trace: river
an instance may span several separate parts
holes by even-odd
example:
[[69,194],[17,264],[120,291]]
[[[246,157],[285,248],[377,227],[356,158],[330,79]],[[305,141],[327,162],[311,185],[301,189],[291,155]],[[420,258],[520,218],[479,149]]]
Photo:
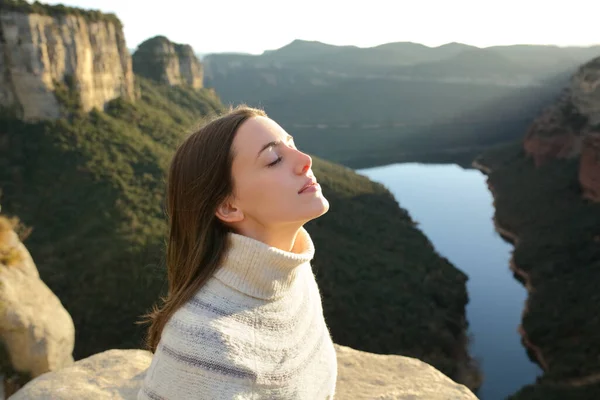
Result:
[[434,165],[428,164],[405,163],[357,170],[356,172],[384,185],[391,191],[401,206],[407,210],[438,251],[469,276],[467,287],[470,299],[466,312],[470,327],[468,333],[472,336],[470,354],[479,361],[484,377],[483,384],[477,394],[481,400],[501,400],[518,391],[522,386],[533,383],[542,372],[536,364],[530,361],[522,344],[517,330],[527,296],[526,290],[513,276],[509,268],[512,246],[504,241],[495,230],[492,219],[494,214],[493,199],[486,183],[486,176],[477,170],[467,169],[451,164]]

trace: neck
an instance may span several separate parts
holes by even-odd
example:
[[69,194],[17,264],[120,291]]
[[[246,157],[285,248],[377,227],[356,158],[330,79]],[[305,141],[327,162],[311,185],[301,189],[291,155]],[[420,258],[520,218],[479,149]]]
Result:
[[228,248],[225,256],[214,276],[223,283],[241,292],[253,297],[270,300],[284,296],[293,285],[302,266],[310,262],[314,255],[314,245],[308,233],[303,227],[296,232],[296,239],[287,246],[294,251],[287,251],[250,237],[236,233],[228,233]]
[[266,229],[262,227],[251,226],[241,227],[238,228],[238,234],[254,239],[267,245],[288,252],[295,252],[294,246],[299,232],[303,227],[295,225],[293,226],[282,226],[284,227]]

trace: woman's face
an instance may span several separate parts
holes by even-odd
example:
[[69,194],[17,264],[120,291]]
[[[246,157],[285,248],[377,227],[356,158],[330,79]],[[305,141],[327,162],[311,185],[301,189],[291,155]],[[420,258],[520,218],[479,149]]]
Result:
[[329,208],[329,203],[322,193],[319,185],[303,192],[299,192],[309,180],[316,181],[312,169],[312,158],[296,148],[292,137],[274,121],[266,117],[258,117],[249,118],[239,128],[233,141],[234,160],[232,165],[233,191],[232,205],[244,215],[241,223],[269,228],[285,225],[301,225],[327,212]]

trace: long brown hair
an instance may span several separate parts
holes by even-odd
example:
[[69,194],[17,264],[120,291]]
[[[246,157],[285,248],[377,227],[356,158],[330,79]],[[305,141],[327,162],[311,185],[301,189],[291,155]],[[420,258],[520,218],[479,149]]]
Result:
[[238,129],[247,119],[258,116],[267,116],[263,110],[241,105],[214,119],[189,136],[176,150],[168,171],[166,211],[169,225],[166,259],[168,286],[168,293],[161,306],[154,305],[152,311],[145,315],[142,323],[150,323],[146,338],[146,347],[154,353],[161,337],[162,330],[172,315],[200,289],[217,269],[226,250],[227,233],[232,230],[216,217],[215,213],[219,204],[233,192],[233,184],[231,169],[234,156],[232,149],[232,143]]

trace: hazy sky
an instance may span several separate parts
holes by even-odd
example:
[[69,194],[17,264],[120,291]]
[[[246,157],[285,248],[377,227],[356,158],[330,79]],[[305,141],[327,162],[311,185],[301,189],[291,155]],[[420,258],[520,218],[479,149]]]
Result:
[[361,1],[305,0],[292,2],[283,0],[211,0],[205,1],[183,0],[68,0],[56,3],[116,13],[123,23],[128,47],[133,48],[146,39],[161,34],[176,42],[190,44],[199,53],[237,51],[259,54],[264,50],[279,48],[295,39],[314,40],[337,45],[354,45],[365,47],[396,41],[411,41],[433,46],[455,41],[482,47],[510,44],[554,44],[559,46],[600,44],[597,18],[600,13],[600,0],[506,0],[502,1],[470,0],[375,0]]

